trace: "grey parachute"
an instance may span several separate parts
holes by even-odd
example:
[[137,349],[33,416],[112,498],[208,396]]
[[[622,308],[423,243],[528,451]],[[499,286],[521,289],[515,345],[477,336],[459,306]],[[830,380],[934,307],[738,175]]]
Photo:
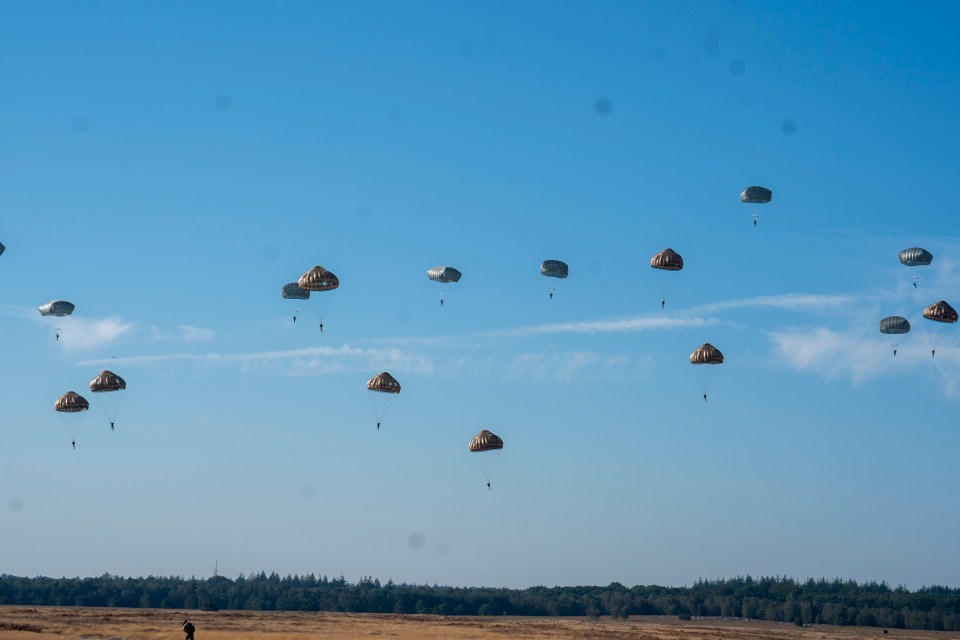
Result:
[[549,260],[545,260],[541,263],[540,274],[546,277],[559,278],[563,279],[568,277],[569,271],[569,267],[564,261],[550,259]]
[[933,259],[933,255],[925,249],[916,247],[905,249],[899,252],[898,256],[901,263],[906,266],[923,266],[930,265]]
[[880,332],[884,334],[895,335],[906,334],[910,332],[911,326],[908,320],[900,316],[890,316],[880,320]]
[[742,203],[751,204],[764,204],[769,203],[772,199],[772,192],[770,189],[760,186],[749,186],[741,192],[740,199]]
[[458,270],[449,266],[438,266],[428,270],[427,274],[430,280],[443,283],[456,283],[461,279],[462,273]]
[[[911,325],[907,319],[900,316],[890,316],[880,320],[880,324],[879,328],[880,332],[886,335],[892,335],[897,336],[909,333],[911,329]],[[896,337],[891,345],[894,357],[898,351],[899,346]]]
[[64,300],[54,300],[40,306],[39,309],[41,316],[45,316],[63,317],[71,315],[75,308],[74,304]]
[[306,300],[310,298],[310,291],[302,289],[297,282],[292,282],[282,286],[282,298],[287,299]]
[[[740,197],[741,203],[756,205],[761,205],[769,203],[772,199],[772,190],[761,186],[749,186],[741,192]],[[757,226],[760,215],[760,209],[754,208],[753,221],[755,227]]]

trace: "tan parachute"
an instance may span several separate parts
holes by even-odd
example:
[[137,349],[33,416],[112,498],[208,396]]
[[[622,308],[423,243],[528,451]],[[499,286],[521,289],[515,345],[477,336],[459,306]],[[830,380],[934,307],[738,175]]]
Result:
[[87,400],[73,391],[69,391],[57,399],[54,405],[55,410],[60,414],[62,422],[67,433],[71,438],[71,443],[74,449],[76,448],[76,441],[79,430],[82,425],[84,414],[89,408],[89,404]]
[[[340,283],[338,277],[330,271],[318,265],[303,274],[297,282],[298,287],[304,292],[329,292],[338,288]],[[324,328],[324,318],[331,302],[331,295],[325,295],[317,297],[310,296],[310,304],[316,316],[321,332]]]
[[379,430],[383,419],[397,397],[401,390],[401,385],[389,372],[383,372],[369,379],[366,386],[368,390],[374,392],[370,397],[377,423],[377,429]]
[[126,389],[126,383],[123,378],[109,370],[104,370],[90,382],[89,388],[91,392],[98,394],[98,402],[102,407],[110,424],[111,430],[115,430],[115,421],[123,394],[111,393],[106,393],[120,391]]
[[[721,365],[724,361],[724,356],[717,348],[708,343],[705,343],[690,355],[690,363],[694,365]],[[695,370],[703,392],[703,397],[705,402],[707,401],[709,390],[712,385],[714,376],[716,370],[716,366],[697,366]]]
[[468,447],[469,451],[478,454],[474,457],[486,479],[486,485],[490,490],[492,476],[504,445],[503,441],[500,437],[486,429],[483,429],[469,442]]

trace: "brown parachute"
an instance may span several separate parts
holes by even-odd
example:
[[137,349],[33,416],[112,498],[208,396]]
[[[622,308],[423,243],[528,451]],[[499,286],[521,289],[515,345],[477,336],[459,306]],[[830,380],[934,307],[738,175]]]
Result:
[[92,380],[89,386],[91,392],[105,392],[122,390],[126,388],[126,384],[125,380],[116,374],[108,370],[105,370]]
[[87,400],[72,390],[64,394],[56,401],[54,406],[56,411],[66,413],[78,413],[89,409],[89,404]]
[[956,323],[958,320],[958,313],[950,304],[942,300],[923,309],[922,316],[930,320],[945,323]]
[[471,452],[481,452],[485,451],[498,450],[503,448],[503,442],[500,437],[485,429],[479,432],[469,443],[468,448]]
[[671,271],[678,271],[682,270],[684,265],[682,256],[670,248],[667,248],[654,256],[650,261],[650,266],[655,269],[659,269]]
[[716,348],[709,343],[705,343],[690,355],[690,363],[696,365],[708,364],[713,365],[722,364],[724,361],[724,355]]
[[395,394],[399,394],[401,389],[401,385],[392,375],[387,372],[382,373],[371,378],[367,383],[368,390]]
[[336,275],[321,266],[316,266],[302,275],[297,284],[302,289],[306,291],[327,291],[339,288],[339,281]]

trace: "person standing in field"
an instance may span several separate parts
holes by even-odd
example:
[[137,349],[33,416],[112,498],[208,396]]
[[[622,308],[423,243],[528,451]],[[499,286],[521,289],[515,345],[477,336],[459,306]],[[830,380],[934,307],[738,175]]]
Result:
[[187,620],[184,620],[183,625],[183,630],[185,634],[185,640],[194,640],[195,627],[192,623]]

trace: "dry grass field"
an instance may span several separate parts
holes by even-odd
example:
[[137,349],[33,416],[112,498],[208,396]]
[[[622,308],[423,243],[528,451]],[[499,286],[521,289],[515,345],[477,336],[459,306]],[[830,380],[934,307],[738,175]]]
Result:
[[857,640],[869,638],[902,639],[960,639],[960,633],[891,630],[884,636],[880,628],[832,627],[797,628],[791,625],[751,623],[732,621],[679,621],[661,618],[633,619],[626,621],[561,618],[475,618],[414,615],[269,612],[180,612],[172,610],[29,607],[0,607],[0,640],[143,640],[182,639],[181,623],[186,616],[197,626],[196,640],[296,640],[317,639],[342,640],[395,638],[403,640],[471,640],[494,639],[529,640],[573,639],[595,640]]

